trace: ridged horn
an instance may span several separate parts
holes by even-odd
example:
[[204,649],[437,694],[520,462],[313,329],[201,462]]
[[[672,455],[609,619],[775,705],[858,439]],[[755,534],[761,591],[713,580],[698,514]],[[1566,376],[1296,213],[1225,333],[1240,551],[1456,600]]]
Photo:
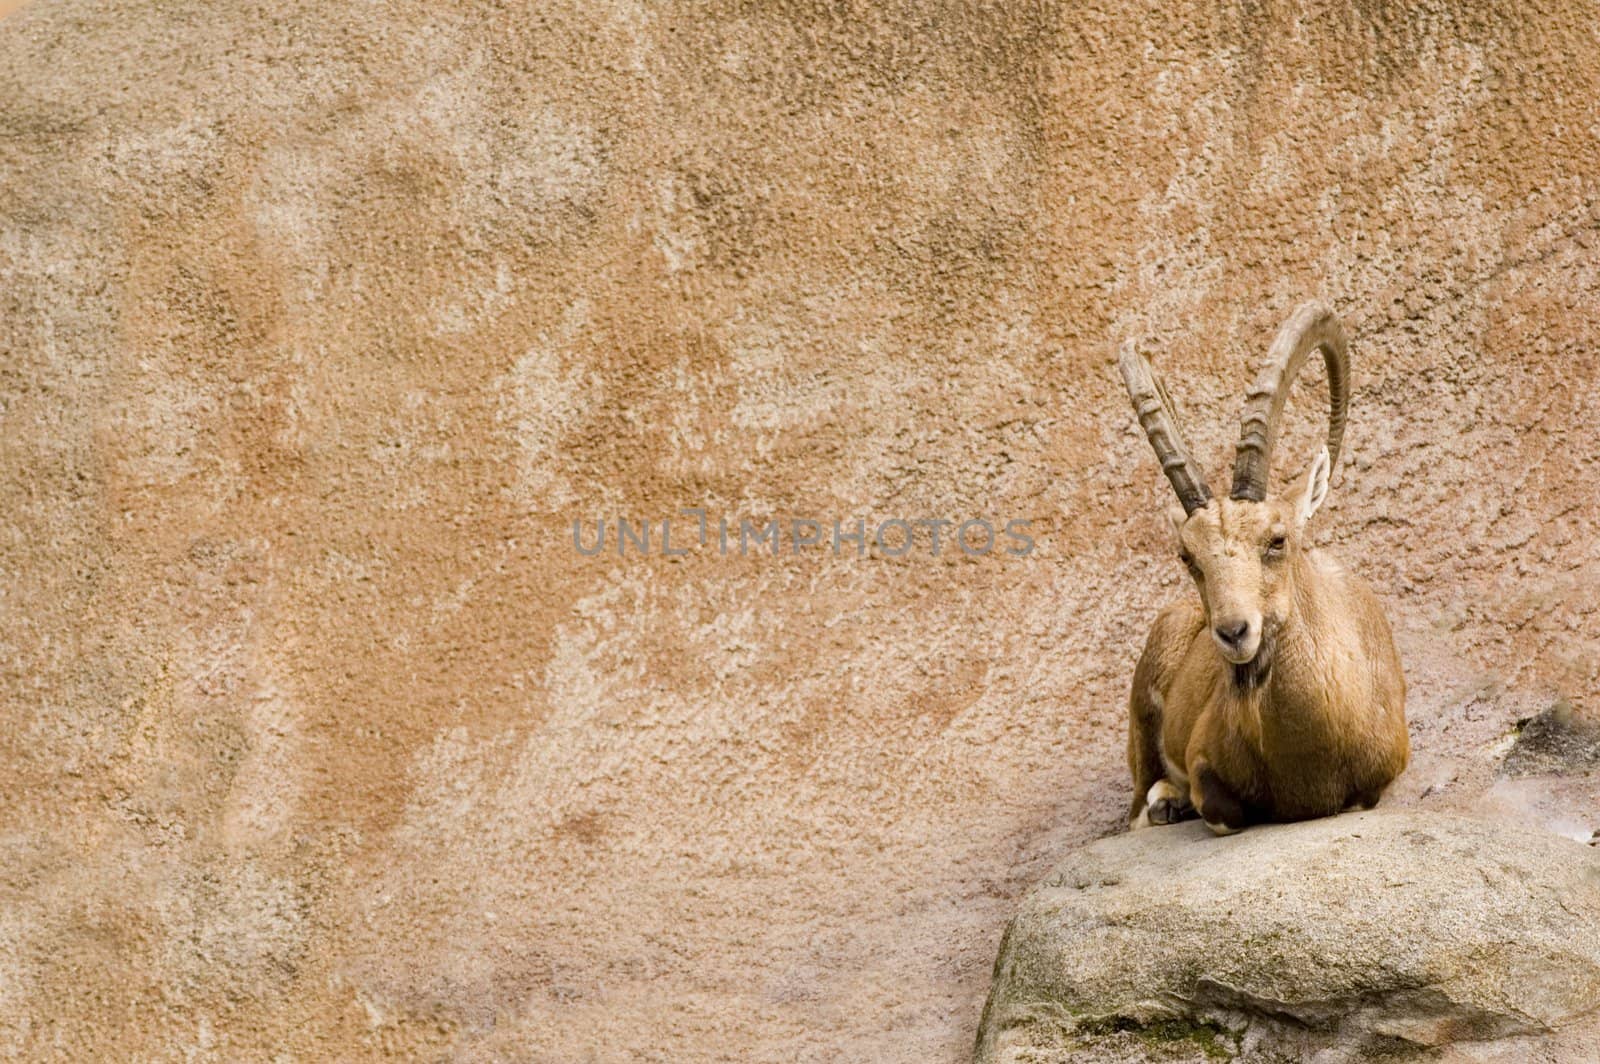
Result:
[[1207,504],[1212,495],[1184,442],[1173,405],[1162,382],[1144,355],[1136,350],[1132,341],[1126,341],[1120,349],[1118,364],[1139,422],[1155,452],[1162,469],[1187,513],[1191,513]]
[[1327,441],[1331,471],[1336,468],[1348,413],[1350,388],[1350,365],[1344,329],[1330,309],[1314,301],[1300,306],[1282,327],[1269,350],[1266,361],[1246,396],[1236,457],[1231,497],[1240,500],[1264,501],[1267,494],[1271,459],[1281,416],[1293,380],[1311,351],[1320,350],[1326,362],[1330,399],[1329,426]]

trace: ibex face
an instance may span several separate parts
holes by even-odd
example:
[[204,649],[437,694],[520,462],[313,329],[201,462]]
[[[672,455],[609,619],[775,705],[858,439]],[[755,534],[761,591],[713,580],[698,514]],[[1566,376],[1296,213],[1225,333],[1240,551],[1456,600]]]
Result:
[[[1222,655],[1234,666],[1269,665],[1273,627],[1287,615],[1293,603],[1294,581],[1305,523],[1326,498],[1330,474],[1339,453],[1349,402],[1349,365],[1343,333],[1331,311],[1314,303],[1299,308],[1280,332],[1257,379],[1247,394],[1230,498],[1215,499],[1185,447],[1169,396],[1146,359],[1128,343],[1118,361],[1139,419],[1182,506],[1171,517],[1178,536],[1179,554],[1195,581],[1212,635]],[[1278,424],[1291,382],[1308,355],[1315,349],[1325,355],[1330,393],[1330,422],[1327,447],[1319,454],[1302,486],[1269,498],[1266,477]]]
[[1236,667],[1256,663],[1256,673],[1263,673],[1272,656],[1271,636],[1289,613],[1294,599],[1294,583],[1306,522],[1325,498],[1328,486],[1329,455],[1323,449],[1302,486],[1262,502],[1215,498],[1189,515],[1176,506],[1170,512],[1177,538],[1177,555],[1193,579],[1200,596],[1211,635],[1222,655]]

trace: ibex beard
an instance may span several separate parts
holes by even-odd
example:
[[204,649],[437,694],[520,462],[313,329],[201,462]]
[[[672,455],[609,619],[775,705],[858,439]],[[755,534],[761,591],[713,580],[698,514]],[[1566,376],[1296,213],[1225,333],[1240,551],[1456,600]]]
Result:
[[[1215,499],[1186,448],[1167,392],[1143,355],[1125,344],[1118,363],[1140,421],[1179,500],[1171,514],[1179,559],[1189,572],[1200,599],[1171,605],[1158,616],[1135,670],[1129,705],[1128,759],[1134,785],[1129,825],[1134,829],[1199,816],[1219,835],[1257,823],[1307,819],[1372,806],[1407,763],[1409,751],[1402,666],[1380,603],[1364,582],[1306,542],[1306,526],[1328,495],[1349,407],[1350,365],[1344,332],[1329,309],[1310,303],[1300,308],[1282,328],[1247,399],[1229,499]],[[1268,492],[1268,469],[1282,409],[1294,377],[1311,351],[1323,353],[1331,396],[1328,441],[1302,481],[1279,495]]]

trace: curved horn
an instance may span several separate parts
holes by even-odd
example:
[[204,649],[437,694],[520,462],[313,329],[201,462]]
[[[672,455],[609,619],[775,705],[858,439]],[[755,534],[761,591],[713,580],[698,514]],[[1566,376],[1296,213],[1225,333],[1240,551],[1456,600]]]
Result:
[[1246,396],[1231,493],[1233,499],[1263,501],[1267,492],[1271,458],[1281,415],[1291,384],[1309,353],[1320,349],[1326,365],[1330,398],[1328,445],[1331,472],[1336,467],[1348,412],[1350,388],[1350,365],[1344,329],[1329,308],[1315,302],[1301,305],[1280,330],[1255,381]]
[[1135,411],[1163,470],[1187,514],[1203,507],[1212,497],[1183,440],[1173,405],[1161,381],[1145,357],[1135,349],[1132,341],[1126,341],[1120,349],[1118,364]]

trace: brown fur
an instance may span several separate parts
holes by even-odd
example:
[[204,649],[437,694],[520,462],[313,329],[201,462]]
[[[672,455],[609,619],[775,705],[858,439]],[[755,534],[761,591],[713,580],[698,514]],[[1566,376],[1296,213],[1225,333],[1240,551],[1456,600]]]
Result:
[[[1326,460],[1314,469],[1301,492],[1260,502],[1216,498],[1189,516],[1175,515],[1181,553],[1188,556],[1202,601],[1174,604],[1158,615],[1134,674],[1127,755],[1136,788],[1129,816],[1134,826],[1176,818],[1171,810],[1146,811],[1146,794],[1157,780],[1169,778],[1216,831],[1230,831],[1258,822],[1305,819],[1372,805],[1408,762],[1409,746],[1404,713],[1405,681],[1388,624],[1377,598],[1361,580],[1303,542],[1305,524],[1326,490]],[[1249,662],[1234,664],[1213,636],[1214,619],[1257,618],[1261,647]]]

